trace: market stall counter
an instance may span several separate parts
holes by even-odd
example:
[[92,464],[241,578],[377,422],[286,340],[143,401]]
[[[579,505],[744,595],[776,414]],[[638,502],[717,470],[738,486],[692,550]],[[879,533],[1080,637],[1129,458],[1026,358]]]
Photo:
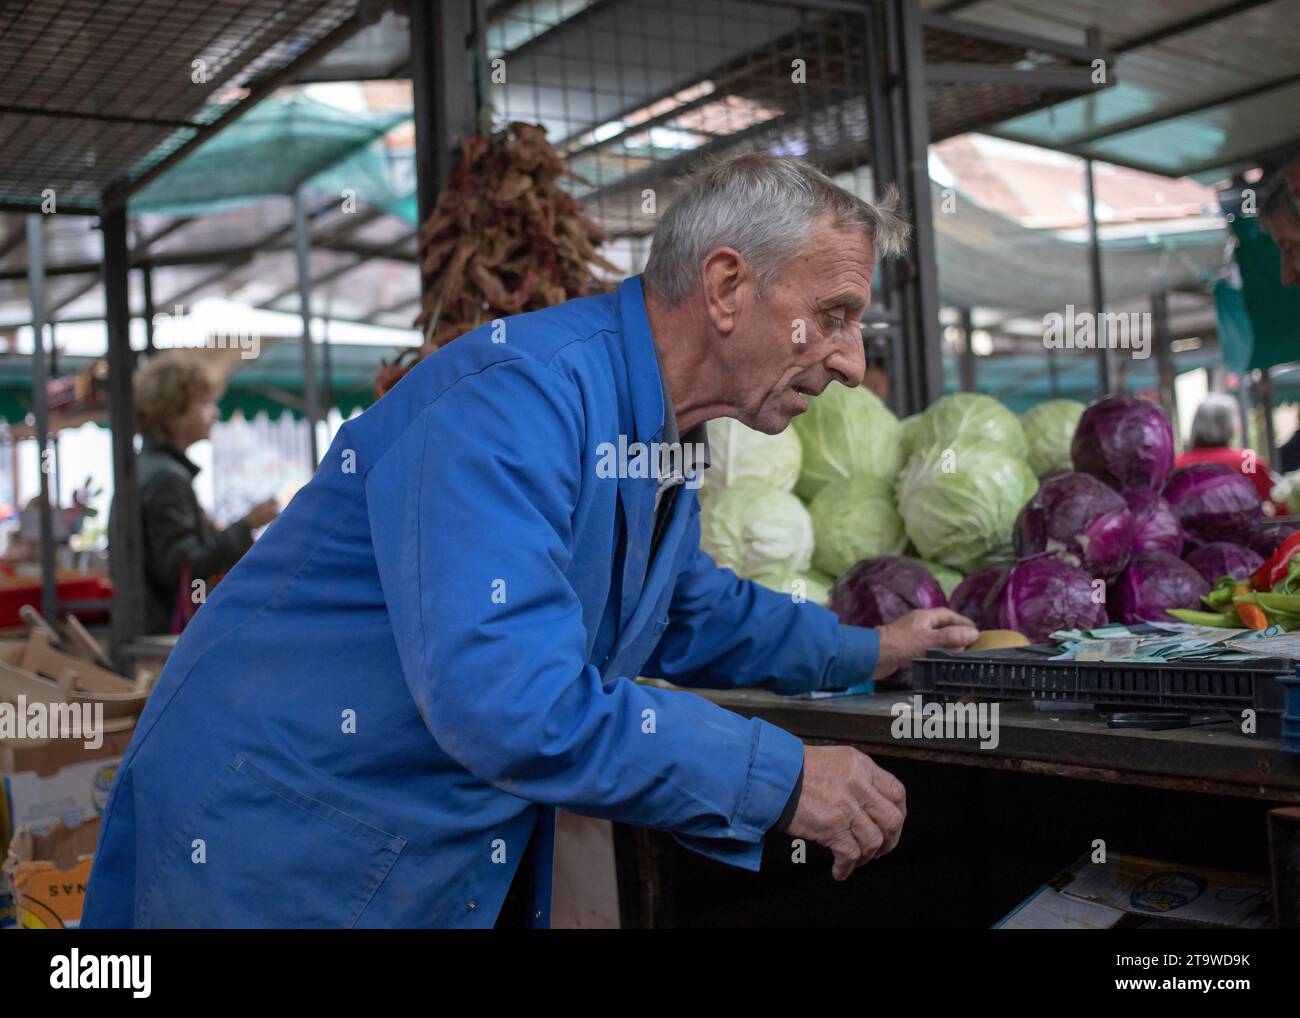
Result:
[[768,835],[761,874],[734,875],[677,847],[669,835],[629,829],[617,830],[623,926],[715,925],[743,919],[752,925],[835,926],[866,922],[886,929],[993,924],[1073,857],[1102,843],[1106,849],[1272,875],[1275,923],[1292,925],[1300,913],[1300,893],[1293,876],[1300,854],[1295,809],[1300,803],[1300,754],[1285,752],[1279,740],[1242,734],[1225,724],[1158,730],[1110,727],[1107,718],[1090,710],[1037,709],[1030,701],[1000,702],[994,734],[974,726],[961,738],[948,738],[929,727],[912,690],[819,699],[790,698],[749,690],[703,693],[725,708],[778,725],[809,743],[853,745],[902,779],[908,790],[908,820],[898,849],[855,873],[845,884],[833,885],[815,852],[802,864],[787,835]]

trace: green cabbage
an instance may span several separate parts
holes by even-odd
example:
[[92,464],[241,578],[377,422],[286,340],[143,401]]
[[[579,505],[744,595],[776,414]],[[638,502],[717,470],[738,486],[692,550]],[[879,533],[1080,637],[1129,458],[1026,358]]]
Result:
[[920,450],[925,441],[926,433],[923,421],[924,413],[916,413],[904,418],[900,421],[901,435],[901,443],[904,463],[914,453]]
[[926,568],[939,584],[946,598],[951,598],[952,594],[963,578],[962,573],[950,567],[921,559],[915,559],[919,564]]
[[741,577],[751,577],[781,569],[804,571],[810,567],[813,547],[812,526],[808,511],[794,494],[747,483],[742,483],[715,491],[701,509],[701,547],[721,566],[733,569]]
[[950,447],[959,441],[987,440],[1009,453],[1023,460],[1027,454],[1026,438],[1019,420],[1010,410],[994,398],[979,393],[958,393],[940,398],[922,413],[920,423],[914,426],[908,456],[932,445]]
[[754,578],[756,581],[771,589],[794,597],[796,594],[805,601],[824,606],[828,603],[834,580],[830,577],[815,571],[799,572],[792,570],[781,570],[765,573]]
[[815,539],[813,563],[818,570],[837,577],[863,558],[900,554],[906,542],[903,524],[895,506],[892,490],[881,481],[867,477],[835,481],[824,486],[809,506]]
[[786,492],[793,490],[800,473],[802,455],[800,442],[791,428],[773,436],[756,431],[731,418],[724,418],[709,422],[708,429],[710,467],[704,474],[704,489],[712,489],[750,482]]
[[829,482],[851,477],[871,478],[892,485],[903,462],[900,424],[888,407],[866,388],[848,388],[836,383],[830,385],[820,396],[809,399],[809,410],[795,418],[793,426],[802,446],[802,468],[796,492],[809,502]]
[[1010,550],[1012,543],[1012,529],[1020,510],[1036,489],[1037,477],[1019,457],[1008,454],[1004,447],[987,441],[967,440],[949,446],[934,445],[913,455],[900,474],[896,494],[908,537],[924,560],[967,570],[985,556]]
[[1066,399],[1053,399],[1037,404],[1019,417],[1028,447],[1027,462],[1039,478],[1073,470],[1071,455],[1071,444],[1079,419],[1086,408],[1083,403]]

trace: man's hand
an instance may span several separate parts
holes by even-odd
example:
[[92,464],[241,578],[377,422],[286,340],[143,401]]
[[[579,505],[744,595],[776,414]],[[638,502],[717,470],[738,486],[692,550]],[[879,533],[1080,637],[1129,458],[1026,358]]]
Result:
[[809,839],[829,848],[834,853],[833,878],[843,881],[858,867],[891,851],[897,845],[906,814],[906,797],[904,787],[896,777],[878,766],[867,756],[850,747],[806,747],[804,753],[804,773],[802,789],[794,817],[786,831],[791,837]]
[[877,628],[880,645],[878,663],[872,678],[887,677],[933,648],[944,649],[961,649],[972,643],[978,636],[978,630],[969,619],[949,609],[936,608],[915,610],[886,625]]

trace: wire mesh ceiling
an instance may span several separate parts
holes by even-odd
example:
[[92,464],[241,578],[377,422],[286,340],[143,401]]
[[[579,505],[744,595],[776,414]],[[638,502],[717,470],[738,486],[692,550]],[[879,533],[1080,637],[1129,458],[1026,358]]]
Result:
[[[657,209],[667,208],[677,179],[701,158],[757,150],[806,158],[860,194],[870,194],[869,77],[883,75],[869,47],[866,12],[808,2],[779,4],[758,0],[653,0],[586,3],[581,0],[527,0],[501,11],[488,33],[488,58],[502,60],[506,79],[489,91],[498,123],[518,120],[543,124],[584,183],[573,189],[604,229],[618,237],[648,234],[658,218],[646,212],[646,190],[653,190]],[[962,85],[927,88],[932,140],[942,139],[1075,94],[1031,85]],[[924,34],[926,61],[1011,68],[1031,58],[1035,67],[1071,65],[1017,46],[973,38],[928,25]]]
[[52,195],[59,211],[96,211],[105,192],[136,181],[247,98],[258,82],[287,67],[353,15],[357,0],[149,0],[20,0],[0,6],[0,152],[0,204],[37,210]]

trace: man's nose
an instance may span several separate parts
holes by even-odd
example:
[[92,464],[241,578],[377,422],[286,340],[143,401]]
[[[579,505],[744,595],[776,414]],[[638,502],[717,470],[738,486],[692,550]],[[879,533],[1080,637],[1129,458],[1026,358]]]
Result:
[[824,360],[824,365],[835,380],[848,387],[856,387],[862,384],[865,375],[866,365],[865,348],[862,340],[859,336],[838,347]]

